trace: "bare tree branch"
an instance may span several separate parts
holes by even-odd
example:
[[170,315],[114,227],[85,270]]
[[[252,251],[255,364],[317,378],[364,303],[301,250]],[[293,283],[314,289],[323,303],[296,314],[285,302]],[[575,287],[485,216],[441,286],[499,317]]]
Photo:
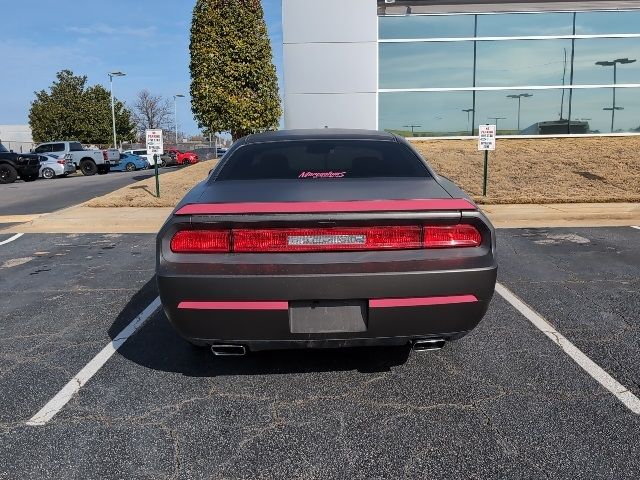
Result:
[[138,92],[133,108],[133,119],[142,137],[146,129],[156,129],[158,128],[170,130],[173,126],[173,111],[170,100],[164,98],[160,95],[154,95],[146,89]]

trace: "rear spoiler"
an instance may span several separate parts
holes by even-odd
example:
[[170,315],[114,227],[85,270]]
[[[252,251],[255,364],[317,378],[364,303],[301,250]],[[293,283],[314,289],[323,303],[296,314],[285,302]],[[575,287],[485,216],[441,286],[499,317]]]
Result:
[[466,199],[415,199],[411,200],[365,200],[343,201],[265,202],[219,203],[187,204],[176,210],[175,215],[209,215],[232,214],[259,214],[304,213],[335,213],[362,212],[447,211],[476,211],[477,207],[470,201]]

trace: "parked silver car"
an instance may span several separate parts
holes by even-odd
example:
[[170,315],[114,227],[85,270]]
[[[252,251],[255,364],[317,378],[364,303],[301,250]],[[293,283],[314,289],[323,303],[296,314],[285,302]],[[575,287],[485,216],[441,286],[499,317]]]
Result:
[[41,166],[39,173],[39,178],[50,179],[61,176],[65,176],[76,171],[76,167],[71,159],[65,159],[64,157],[53,154],[39,156]]

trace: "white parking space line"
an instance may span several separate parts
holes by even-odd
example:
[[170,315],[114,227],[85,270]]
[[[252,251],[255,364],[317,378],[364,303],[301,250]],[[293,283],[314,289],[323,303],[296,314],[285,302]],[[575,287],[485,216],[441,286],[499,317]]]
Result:
[[87,383],[111,357],[153,314],[160,306],[160,300],[158,296],[155,300],[126,327],[108,344],[81,370],[37,413],[27,422],[27,425],[34,426],[40,426],[44,425],[52,419],[72,398],[80,389],[83,385]]
[[630,227],[636,229],[640,230],[640,226],[632,226]]
[[521,313],[535,326],[557,345],[591,376],[614,395],[628,408],[635,414],[640,415],[640,399],[637,397],[594,362],[560,333],[548,322],[541,316],[527,305],[508,289],[499,283],[496,283],[496,290],[499,294]]
[[25,234],[22,233],[18,233],[9,238],[5,240],[0,242],[0,246],[7,244],[19,238]]

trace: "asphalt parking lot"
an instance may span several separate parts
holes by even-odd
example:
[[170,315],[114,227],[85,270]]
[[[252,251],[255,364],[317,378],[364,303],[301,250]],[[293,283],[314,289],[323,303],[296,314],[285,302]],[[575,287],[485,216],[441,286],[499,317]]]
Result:
[[[486,318],[473,333],[438,352],[411,353],[406,348],[273,352],[228,359],[215,358],[207,351],[194,348],[178,338],[159,309],[44,426],[26,423],[157,297],[154,282],[154,235],[28,234],[3,244],[13,236],[0,234],[0,478],[537,478],[592,478],[629,479],[640,477],[640,416],[603,386],[500,294],[496,294]],[[524,301],[592,361],[636,396],[640,396],[640,229],[618,228],[499,229],[499,282]]]
[[[57,178],[50,180],[39,179],[33,182],[27,182],[19,181],[12,184],[0,185],[0,205],[2,205],[2,215],[21,215],[47,213],[87,201],[95,197],[104,195],[125,186],[150,177],[154,175],[154,169],[131,172],[112,172],[106,175],[97,175],[86,177],[78,172],[65,178]],[[182,167],[165,167],[159,169],[161,174],[169,172]]]

